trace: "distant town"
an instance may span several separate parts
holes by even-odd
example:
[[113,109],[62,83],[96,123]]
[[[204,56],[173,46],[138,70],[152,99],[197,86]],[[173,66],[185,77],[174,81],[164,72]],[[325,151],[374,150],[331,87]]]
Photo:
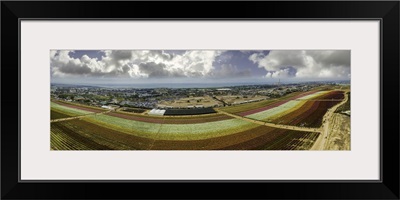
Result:
[[338,81],[336,82],[313,82],[294,84],[282,84],[278,83],[271,85],[250,85],[219,87],[197,88],[129,88],[105,87],[81,85],[51,84],[51,98],[58,100],[73,102],[99,107],[114,109],[120,107],[130,108],[157,109],[188,109],[197,108],[220,107],[247,103],[264,100],[270,98],[278,98],[293,92],[305,92],[324,85],[348,85],[349,81]]

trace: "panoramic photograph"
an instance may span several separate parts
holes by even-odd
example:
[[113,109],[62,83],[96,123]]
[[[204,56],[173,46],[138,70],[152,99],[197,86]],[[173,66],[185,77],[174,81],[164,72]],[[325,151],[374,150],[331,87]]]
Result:
[[350,123],[351,114],[350,109],[351,50],[145,50],[56,50],[50,50],[50,151],[75,150],[275,150],[347,150],[351,150]]

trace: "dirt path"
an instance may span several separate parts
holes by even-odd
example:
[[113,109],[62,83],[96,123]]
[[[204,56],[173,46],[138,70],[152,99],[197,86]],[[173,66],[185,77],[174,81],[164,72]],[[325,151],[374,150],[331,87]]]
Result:
[[302,127],[286,125],[277,124],[271,123],[266,122],[252,119],[236,115],[223,111],[220,110],[216,108],[214,109],[219,113],[221,113],[232,117],[250,122],[265,126],[283,129],[300,131],[307,132],[312,132],[321,133],[321,129],[319,128],[314,128]]
[[160,126],[155,137],[155,139],[154,138],[151,144],[147,150],[151,150],[153,148],[154,144],[155,143],[157,139],[156,138],[158,138],[159,135],[163,125],[165,121],[165,117],[164,116],[163,121]]
[[342,102],[336,105],[329,109],[327,113],[325,114],[323,118],[323,122],[324,122],[321,127],[322,133],[317,139],[313,146],[310,150],[324,150],[325,144],[327,139],[329,135],[329,128],[332,118],[334,111],[336,111],[337,108],[342,105],[348,100],[348,95],[346,90],[345,92],[345,97]]
[[335,150],[350,150],[350,116],[349,116],[342,114],[337,113],[333,113],[332,120],[330,124],[329,130],[329,134],[324,145],[324,149]]
[[84,115],[77,116],[65,118],[57,119],[50,120],[50,123],[57,122],[65,121],[69,120],[78,119],[94,115],[100,115],[108,113],[112,111],[113,110],[108,110],[108,111],[97,113],[92,113]]

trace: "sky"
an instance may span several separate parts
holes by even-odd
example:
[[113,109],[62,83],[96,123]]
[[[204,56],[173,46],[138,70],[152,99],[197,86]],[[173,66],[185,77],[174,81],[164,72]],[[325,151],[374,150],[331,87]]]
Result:
[[308,81],[341,80],[350,80],[350,50],[50,50],[50,70],[52,83],[75,84],[98,84],[102,85],[113,84],[129,84],[174,83],[179,84],[194,83],[275,83],[279,81],[291,83]]

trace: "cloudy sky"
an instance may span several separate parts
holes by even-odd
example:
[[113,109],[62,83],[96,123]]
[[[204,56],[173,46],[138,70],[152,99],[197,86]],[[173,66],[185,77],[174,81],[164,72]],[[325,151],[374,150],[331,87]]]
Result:
[[350,50],[267,50],[263,51],[223,50],[73,50],[50,50],[51,83],[112,84],[174,83],[231,82],[273,83],[278,81],[285,82],[294,82],[320,80],[350,80]]

